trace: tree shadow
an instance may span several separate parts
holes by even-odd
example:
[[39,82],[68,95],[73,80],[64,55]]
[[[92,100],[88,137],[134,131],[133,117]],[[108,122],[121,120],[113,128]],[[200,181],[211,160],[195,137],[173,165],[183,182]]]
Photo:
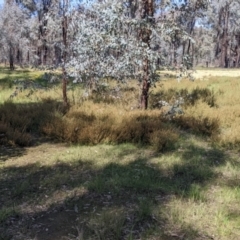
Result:
[[24,78],[28,79],[30,75],[31,71],[27,69],[20,69],[12,71],[5,67],[0,67],[0,73],[6,75],[6,76],[0,78],[0,84],[3,85],[1,84],[6,84],[6,83],[10,84],[10,81],[13,81],[17,79],[22,78],[20,79]]
[[10,70],[8,67],[4,67],[0,66],[0,72],[4,74],[9,74],[9,75],[13,74],[17,72],[22,73],[28,73],[31,71],[27,69],[22,69],[20,68],[19,70],[19,68],[14,71]]
[[16,157],[23,156],[25,153],[26,149],[24,148],[10,146],[6,146],[2,145],[1,147],[0,145],[0,164],[6,161],[11,158]]
[[61,78],[58,72],[49,73],[48,71],[44,72],[44,71],[38,73],[38,76],[35,76],[31,70],[27,69],[17,69],[13,71],[10,70],[5,67],[0,67],[0,73],[4,75],[0,77],[0,84],[2,87],[11,89],[13,91],[11,95],[8,97],[11,99],[15,98],[17,96],[25,94],[28,97],[34,92],[45,90],[43,91],[47,91],[60,85],[61,81]]
[[[167,171],[159,165],[149,162],[153,157],[139,156],[128,163],[118,162],[108,164],[102,167],[96,167],[93,160],[75,159],[67,163],[59,162],[52,166],[37,164],[30,164],[20,167],[13,166],[0,169],[0,203],[3,208],[0,213],[0,230],[2,239],[10,239],[14,235],[22,233],[22,239],[33,238],[40,240],[60,239],[65,236],[76,240],[81,235],[86,239],[94,238],[105,239],[134,239],[147,238],[156,231],[160,239],[195,239],[203,237],[202,233],[193,226],[182,226],[173,233],[171,224],[165,217],[160,214],[153,213],[153,209],[161,209],[171,200],[172,196],[180,199],[184,198],[195,201],[201,201],[197,191],[202,192],[205,187],[218,178],[218,174],[214,170],[215,165],[224,165],[228,159],[228,155],[218,149],[205,149],[196,146],[192,146],[182,153],[182,162],[172,164]],[[116,158],[124,158],[133,152],[127,150],[122,152],[116,152]],[[204,235],[204,239],[212,239],[208,236]],[[108,151],[112,153],[117,146]],[[8,214],[9,209],[15,210]]]

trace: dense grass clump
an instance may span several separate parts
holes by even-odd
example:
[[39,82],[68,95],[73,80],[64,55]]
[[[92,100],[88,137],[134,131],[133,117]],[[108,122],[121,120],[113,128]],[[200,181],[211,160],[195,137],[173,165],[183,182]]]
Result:
[[0,132],[1,136],[0,141],[3,144],[9,144],[13,145],[15,144],[21,146],[28,146],[32,144],[35,137],[39,136],[41,133],[41,129],[47,122],[51,122],[54,117],[54,112],[56,111],[60,112],[61,105],[53,101],[44,101],[34,104],[15,104],[11,102],[6,102],[0,106]]
[[[168,102],[171,106],[180,97],[184,99],[184,103],[180,106],[184,110],[184,115],[176,117],[174,120],[178,126],[186,130],[202,135],[210,136],[213,144],[224,146],[222,147],[233,149],[240,149],[240,138],[239,134],[240,128],[239,121],[240,123],[240,94],[239,96],[240,87],[239,78],[235,77],[228,77],[224,76],[224,72],[222,77],[214,77],[214,72],[209,70],[210,75],[205,77],[197,78],[195,82],[191,82],[187,80],[184,80],[180,83],[176,83],[176,80],[164,79],[164,83],[161,87],[157,87],[150,98],[152,108],[159,108],[158,100],[163,100]],[[166,111],[166,108],[161,108],[160,111]],[[199,75],[201,75],[201,71],[199,71]]]
[[161,114],[162,113],[156,112],[128,111],[119,111],[115,108],[106,109],[100,104],[98,104],[98,112],[93,112],[84,110],[84,106],[79,107],[81,108],[74,107],[61,119],[56,118],[51,122],[46,123],[43,127],[43,132],[47,135],[60,140],[75,143],[87,144],[94,145],[92,144],[107,143],[115,144],[124,143],[131,143],[143,145],[151,145],[159,150],[163,150],[173,147],[178,138],[178,132],[174,127],[166,123]]
[[118,108],[112,105],[106,105],[106,103],[94,103],[94,101],[87,101],[78,106],[73,106],[66,111],[63,109],[62,104],[53,100],[47,99],[36,103],[23,104],[23,103],[16,104],[12,102],[6,102],[0,106],[0,132],[1,136],[0,140],[2,144],[7,144],[23,146],[29,146],[35,143],[38,137],[43,134],[53,139],[64,142],[73,143],[78,143],[86,145],[93,145],[101,143],[119,144],[120,143],[129,143],[152,146],[157,150],[162,151],[168,149],[172,149],[177,142],[179,134],[176,127],[168,123],[159,111],[144,112],[140,110],[131,111]]
[[220,130],[219,120],[216,118],[202,117],[196,118],[192,116],[186,116],[182,115],[184,116],[180,116],[174,119],[174,122],[183,129],[186,130],[190,130],[195,133],[198,134],[202,135],[211,136],[213,137],[218,135]]

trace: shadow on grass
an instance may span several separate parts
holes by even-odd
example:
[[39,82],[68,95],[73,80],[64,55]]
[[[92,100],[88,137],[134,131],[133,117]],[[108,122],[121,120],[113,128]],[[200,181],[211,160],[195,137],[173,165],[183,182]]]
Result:
[[6,83],[10,84],[10,80],[11,81],[21,78],[28,79],[30,75],[30,71],[26,69],[20,69],[12,71],[7,68],[0,67],[0,74],[3,74],[7,76],[1,77],[0,78],[0,82],[1,86],[3,84],[8,84]]
[[10,146],[6,146],[2,145],[1,147],[0,145],[0,164],[6,161],[10,158],[17,157],[24,155],[25,151],[26,151],[25,148],[15,147]]
[[[150,163],[151,157],[139,157],[127,164],[113,162],[101,167],[96,167],[93,160],[75,159],[68,163],[59,162],[52,166],[41,166],[41,164],[30,164],[23,167],[8,167],[0,169],[0,204],[2,208],[0,215],[0,239],[11,239],[19,235],[21,239],[29,239],[48,240],[61,239],[64,235],[68,239],[103,239],[150,239],[151,237],[159,239],[201,239],[202,232],[190,226],[183,226],[173,232],[169,222],[163,215],[157,214],[172,197],[190,199],[194,201],[204,201],[201,194],[205,187],[218,177],[213,167],[217,165],[224,165],[228,157],[224,152],[212,149],[208,150],[194,146],[182,153],[183,162],[172,164],[167,173],[160,165]],[[132,151],[126,150],[122,153],[118,151],[118,146],[114,146],[109,152],[116,152],[115,157],[120,158],[128,156]],[[205,235],[204,235],[204,239],[212,239]]]
[[10,75],[17,72],[20,73],[29,73],[30,71],[31,70],[21,68],[17,68],[17,69],[13,71],[11,70],[7,67],[0,66],[0,72],[4,74],[9,74]]
[[[16,95],[16,93],[24,92],[28,92],[30,90],[44,90],[42,89],[48,90],[55,87],[60,84],[61,80],[60,75],[57,73],[53,73],[50,75],[43,71],[38,70],[36,75],[34,75],[34,72],[27,69],[19,69],[12,71],[6,68],[0,67],[0,86],[7,88],[5,87],[7,87],[14,90]],[[52,76],[52,78],[49,77],[47,79],[46,76]],[[52,79],[56,79],[54,81],[50,80]]]

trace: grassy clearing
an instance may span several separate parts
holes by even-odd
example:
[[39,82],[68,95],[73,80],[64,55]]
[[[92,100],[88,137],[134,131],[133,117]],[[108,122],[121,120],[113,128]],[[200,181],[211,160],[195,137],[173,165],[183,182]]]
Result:
[[[163,86],[157,85],[150,97],[150,110],[144,112],[136,109],[138,90],[132,81],[129,86],[121,85],[120,97],[113,94],[114,84],[109,82],[109,87],[93,93],[92,97],[84,98],[84,88],[71,85],[68,91],[72,108],[64,109],[61,103],[61,90],[59,84],[43,82],[43,72],[19,71],[11,73],[1,68],[0,83],[0,145],[0,239],[42,239],[46,240],[73,239],[201,239],[234,240],[240,238],[240,182],[239,173],[240,169],[238,125],[239,121],[239,80],[235,78],[210,76],[205,80],[200,78],[194,82],[183,79],[180,84],[174,79],[163,79]],[[185,99],[183,107],[184,114],[170,119],[166,117],[166,108],[157,109],[159,99],[173,103],[179,96]],[[22,79],[33,79],[43,88],[35,88],[31,84],[11,99],[10,95],[16,90],[15,78]]]

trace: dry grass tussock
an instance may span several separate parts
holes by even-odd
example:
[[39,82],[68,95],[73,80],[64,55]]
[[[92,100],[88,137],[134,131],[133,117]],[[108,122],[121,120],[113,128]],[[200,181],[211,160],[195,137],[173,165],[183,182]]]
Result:
[[33,144],[35,137],[40,135],[42,126],[48,122],[55,118],[54,113],[58,113],[62,112],[62,104],[52,101],[42,101],[41,103],[29,104],[15,104],[11,102],[6,102],[0,106],[0,144],[6,144],[24,146],[28,146]]
[[74,105],[68,111],[62,108],[62,104],[56,101],[47,98],[46,100],[36,103],[29,104],[6,102],[0,106],[0,140],[1,144],[7,144],[23,146],[28,146],[33,144],[39,135],[43,134],[59,141],[92,145],[103,143],[117,144],[126,142],[143,145],[150,145],[160,151],[173,148],[178,138],[178,133],[177,128],[169,124],[158,110],[144,112],[140,110],[130,111],[125,110],[111,104],[106,106],[106,103],[94,103],[91,101],[86,101],[80,106]]
[[127,111],[117,108],[112,105],[107,107],[102,104],[92,103],[88,102],[79,107],[75,106],[71,108],[69,112],[66,113],[62,119],[55,118],[52,122],[46,123],[42,128],[44,133],[54,138],[64,141],[75,143],[88,144],[109,143],[113,144],[120,143],[126,143],[126,142],[143,145],[152,145],[158,150],[164,150],[173,147],[178,138],[178,133],[176,128],[166,123],[159,111],[144,112],[139,110],[133,111]]

